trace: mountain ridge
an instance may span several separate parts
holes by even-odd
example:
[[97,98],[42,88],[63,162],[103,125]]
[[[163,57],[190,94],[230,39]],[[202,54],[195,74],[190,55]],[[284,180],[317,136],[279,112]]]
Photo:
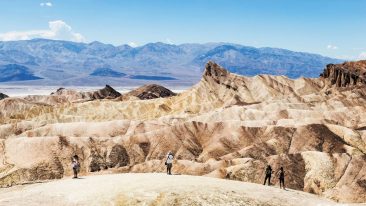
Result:
[[[95,41],[90,43],[81,43],[57,40],[39,39],[16,41],[0,42],[0,65],[16,64],[27,67],[36,76],[42,78],[42,80],[23,82],[16,82],[12,84],[26,84],[87,85],[95,84],[104,85],[104,81],[97,78],[88,78],[90,73],[99,68],[108,68],[117,72],[136,76],[140,75],[147,76],[162,76],[167,78],[153,79],[149,78],[140,80],[140,85],[152,81],[158,82],[168,80],[175,80],[167,83],[171,84],[191,86],[199,80],[203,65],[208,61],[212,60],[224,66],[230,71],[241,75],[252,76],[259,74],[285,75],[291,78],[306,77],[317,77],[328,63],[340,63],[340,60],[304,52],[296,52],[284,49],[264,47],[258,48],[230,43],[207,43],[203,44],[189,43],[176,45],[159,42],[151,43],[136,47],[123,44],[118,46]],[[111,83],[121,85],[138,81],[136,80],[126,81],[120,76],[111,74],[107,76],[113,79]]]

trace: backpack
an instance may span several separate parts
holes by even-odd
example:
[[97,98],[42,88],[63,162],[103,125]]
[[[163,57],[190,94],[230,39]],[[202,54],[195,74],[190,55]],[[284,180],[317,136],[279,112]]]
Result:
[[271,175],[272,173],[272,172],[271,168],[267,168],[266,171],[266,175]]
[[284,179],[284,171],[280,171],[280,177],[278,178]]

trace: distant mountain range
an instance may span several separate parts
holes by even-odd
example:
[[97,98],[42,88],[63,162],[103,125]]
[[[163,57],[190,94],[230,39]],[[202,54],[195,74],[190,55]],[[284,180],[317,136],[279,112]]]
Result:
[[98,42],[82,43],[41,39],[32,40],[0,42],[0,82],[6,82],[6,84],[75,85],[100,85],[108,83],[115,85],[136,85],[158,80],[161,84],[190,85],[198,81],[206,62],[212,60],[220,64],[232,72],[250,76],[261,74],[286,75],[293,79],[301,76],[310,77],[318,77],[327,63],[338,63],[342,60],[325,57],[320,55],[273,48],[257,48],[228,43],[187,44],[175,45],[160,43],[151,43],[134,48],[127,45],[115,46]]

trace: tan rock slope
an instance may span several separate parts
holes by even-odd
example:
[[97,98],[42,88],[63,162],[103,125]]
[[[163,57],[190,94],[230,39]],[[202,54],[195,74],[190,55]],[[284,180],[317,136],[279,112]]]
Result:
[[[83,175],[105,170],[113,172],[164,172],[164,157],[169,150],[175,153],[176,160],[172,172],[190,175],[202,175],[258,183],[262,183],[264,176],[264,167],[270,163],[276,172],[282,165],[287,173],[285,181],[289,188],[317,194],[343,202],[366,202],[366,97],[366,89],[362,84],[340,88],[327,76],[315,79],[303,78],[293,80],[283,76],[262,75],[251,77],[238,76],[229,72],[213,62],[208,62],[200,82],[190,89],[176,96],[146,100],[132,99],[124,102],[120,98],[112,99],[96,99],[92,101],[43,101],[28,99],[8,98],[0,101],[0,185],[5,186],[40,180],[60,178],[71,175],[70,164],[70,157],[76,153],[81,159]],[[273,182],[277,185],[278,179],[274,178]]]

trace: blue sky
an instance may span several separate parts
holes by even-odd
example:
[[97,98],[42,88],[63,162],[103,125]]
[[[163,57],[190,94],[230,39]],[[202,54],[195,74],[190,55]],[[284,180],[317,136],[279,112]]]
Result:
[[151,42],[161,42],[177,44],[186,43],[229,42],[258,47],[276,47],[299,51],[313,52],[328,56],[349,59],[355,59],[366,58],[366,0],[212,0],[132,0],[128,1],[118,0],[47,0],[43,1],[33,0],[0,0],[0,40],[8,40],[27,39],[39,37],[46,38],[90,42],[95,40],[116,45],[124,44],[141,45]]

